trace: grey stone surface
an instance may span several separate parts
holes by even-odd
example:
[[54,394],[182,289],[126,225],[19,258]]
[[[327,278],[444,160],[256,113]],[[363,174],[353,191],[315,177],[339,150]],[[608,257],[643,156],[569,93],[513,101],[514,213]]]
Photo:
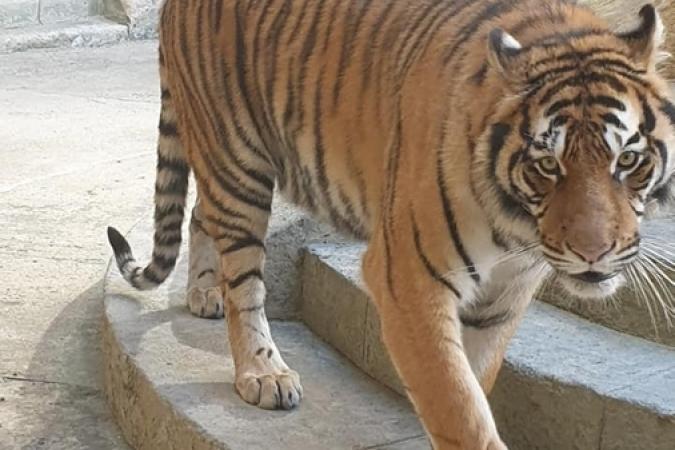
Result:
[[[512,450],[549,449],[554,450],[581,449],[646,450],[672,448],[675,441],[675,349],[616,332],[586,321],[546,304],[534,302],[508,350],[505,364],[490,399],[500,431]],[[309,247],[304,259],[303,286],[303,317],[312,329],[339,350],[370,375],[396,389],[395,374],[377,334],[364,332],[363,316],[349,313],[363,311],[363,303],[369,302],[366,295],[359,287],[358,269],[361,249],[322,245]],[[338,318],[342,322],[352,321],[356,331],[350,334],[338,332],[325,317]],[[381,357],[368,359],[361,351],[365,348],[372,348],[369,353]],[[340,323],[341,330],[350,330],[350,323]],[[376,323],[376,314],[367,319]]]
[[128,25],[131,38],[136,39],[143,39],[157,36],[158,14],[160,5],[160,1],[156,0],[104,0],[101,6],[101,11],[105,16],[117,21]]
[[35,381],[9,375],[0,381],[0,449],[7,450],[21,449],[26,450],[117,450],[126,448],[122,435],[110,425],[105,428],[101,428],[101,418],[110,416],[107,405],[101,399],[101,391],[87,386],[77,386],[67,383]]
[[[542,300],[593,321],[616,330],[671,346],[675,346],[675,329],[672,324],[675,319],[675,216],[670,216],[646,224],[643,231],[643,246],[648,246],[658,253],[663,260],[654,259],[653,263],[647,263],[647,273],[652,273],[650,282],[641,281],[641,290],[630,286],[623,289],[611,300],[597,300],[579,299],[561,292],[560,288],[554,284],[551,289],[540,294]],[[657,291],[662,298],[671,305],[665,307],[657,302],[653,290]],[[643,251],[641,259],[650,254]],[[667,313],[668,307],[672,310]],[[654,270],[655,265],[659,270]]]
[[97,47],[117,43],[128,39],[129,34],[126,26],[98,17],[89,17],[78,22],[66,22],[7,29],[0,29],[0,54],[23,51],[30,49],[36,49],[60,47],[69,47],[73,48],[84,47]]
[[103,361],[101,353],[102,277],[111,251],[105,239],[105,227],[112,222],[125,230],[147,212],[152,199],[159,92],[156,63],[156,43],[149,42],[105,48],[66,50],[39,50],[0,56],[0,219],[0,397],[0,443],[1,450],[123,450],[128,448],[108,409],[103,391]]
[[[272,332],[286,361],[301,374],[305,397],[299,408],[289,412],[262,410],[244,403],[233,389],[233,364],[229,353],[225,323],[191,317],[184,304],[186,268],[181,264],[170,279],[156,291],[138,292],[129,287],[114,269],[106,276],[104,341],[106,390],[116,418],[129,442],[137,449],[227,448],[232,449],[321,449],[386,448],[408,442],[420,449],[422,432],[418,421],[405,400],[364,374],[297,322],[272,322]],[[145,239],[150,225],[142,222],[129,235],[130,242],[145,241],[136,251],[141,257],[149,254],[150,239]]]
[[90,15],[90,0],[40,0],[40,22],[43,24],[48,24],[67,21],[80,21],[86,18]]
[[29,25],[38,24],[38,16],[39,0],[2,0],[0,3],[0,29],[5,28],[12,28]]
[[311,244],[305,252],[303,260],[302,279],[302,319],[311,330],[347,357],[363,371],[400,394],[405,396],[403,388],[381,340],[379,322],[375,307],[364,292],[360,274],[360,257],[365,247],[361,245],[353,245]]

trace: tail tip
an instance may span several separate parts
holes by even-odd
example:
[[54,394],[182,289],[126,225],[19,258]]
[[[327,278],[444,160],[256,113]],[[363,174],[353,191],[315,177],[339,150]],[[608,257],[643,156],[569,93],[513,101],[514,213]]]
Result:
[[129,245],[127,241],[119,231],[113,227],[108,226],[107,231],[108,240],[116,256],[126,254],[130,254],[131,250]]

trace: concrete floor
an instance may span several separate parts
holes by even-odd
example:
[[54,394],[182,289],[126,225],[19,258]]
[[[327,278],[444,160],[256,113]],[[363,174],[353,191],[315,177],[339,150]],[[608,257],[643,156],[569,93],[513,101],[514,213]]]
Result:
[[102,393],[100,338],[102,278],[110,253],[105,236],[106,225],[113,223],[126,232],[141,215],[151,213],[154,176],[156,128],[159,103],[155,41],[95,49],[33,51],[0,57],[0,377],[0,449],[103,449],[128,449],[112,419]]

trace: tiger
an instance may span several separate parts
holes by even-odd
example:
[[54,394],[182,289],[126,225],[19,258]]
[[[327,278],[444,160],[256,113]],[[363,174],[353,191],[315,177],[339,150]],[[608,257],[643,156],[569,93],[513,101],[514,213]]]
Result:
[[286,364],[272,337],[264,309],[265,237],[275,192],[341,231],[366,242],[361,274],[380,317],[382,339],[432,446],[437,449],[505,450],[487,399],[501,366],[506,348],[538,287],[553,273],[570,294],[590,299],[609,297],[626,282],[625,272],[639,255],[641,222],[670,206],[675,198],[675,112],[667,81],[658,73],[666,31],[655,7],[642,7],[632,30],[618,32],[587,8],[560,0],[165,0],[159,18],[159,62],[161,97],[155,190],[154,243],[151,263],[139,266],[126,239],[113,227],[107,230],[120,273],[135,289],[154,289],[170,275],[178,260],[190,173],[195,177],[197,196],[190,223],[188,306],[195,316],[225,317],[235,370],[234,387],[243,400],[264,409],[293,409],[304,397],[299,375]]

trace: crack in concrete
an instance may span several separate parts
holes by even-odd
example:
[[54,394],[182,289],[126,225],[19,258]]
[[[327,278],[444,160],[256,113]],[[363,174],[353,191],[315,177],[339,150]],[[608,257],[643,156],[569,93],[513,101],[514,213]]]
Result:
[[12,191],[20,187],[33,184],[36,182],[40,182],[62,176],[70,175],[75,173],[87,171],[93,167],[104,164],[120,161],[127,161],[152,155],[152,156],[156,155],[156,151],[146,151],[131,155],[97,161],[84,167],[76,169],[52,173],[40,177],[36,177],[8,186],[0,186],[0,194],[4,194]]
[[87,390],[92,393],[100,393],[103,391],[101,389],[93,388],[89,386],[85,386],[81,385],[58,381],[45,380],[33,378],[16,376],[2,376],[1,378],[3,382],[11,381],[44,384],[50,384],[66,386],[81,389]]

